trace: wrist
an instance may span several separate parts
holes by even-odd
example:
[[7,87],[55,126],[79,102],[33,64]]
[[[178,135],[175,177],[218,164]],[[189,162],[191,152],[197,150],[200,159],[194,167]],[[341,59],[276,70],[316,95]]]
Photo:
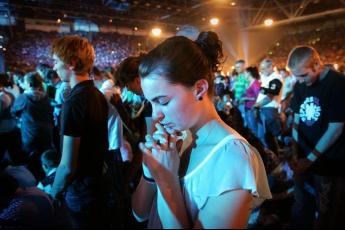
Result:
[[148,167],[143,163],[142,164],[143,175],[144,179],[146,178],[150,180],[153,180],[153,177],[150,172]]
[[150,178],[146,176],[145,175],[143,172],[142,176],[145,181],[150,184],[156,184],[155,180],[152,178]]

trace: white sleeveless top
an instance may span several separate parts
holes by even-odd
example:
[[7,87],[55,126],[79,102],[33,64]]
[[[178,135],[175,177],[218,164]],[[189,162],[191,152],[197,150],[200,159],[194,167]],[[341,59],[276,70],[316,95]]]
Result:
[[187,209],[193,223],[197,217],[199,212],[205,205],[209,197],[219,196],[224,193],[233,190],[249,190],[253,196],[253,208],[262,203],[265,199],[269,199],[272,197],[269,189],[266,172],[261,158],[257,150],[253,147],[242,137],[238,134],[230,134],[218,143],[202,162],[193,170],[185,175],[180,181]]

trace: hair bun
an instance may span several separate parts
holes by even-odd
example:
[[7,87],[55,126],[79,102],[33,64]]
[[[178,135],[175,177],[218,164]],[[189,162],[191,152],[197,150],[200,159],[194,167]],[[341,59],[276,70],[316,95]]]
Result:
[[219,39],[217,34],[216,33],[211,31],[206,31],[208,32],[201,32],[195,42],[199,45],[208,59],[211,68],[213,72],[218,72],[220,68],[220,64],[223,62],[223,58],[222,43]]

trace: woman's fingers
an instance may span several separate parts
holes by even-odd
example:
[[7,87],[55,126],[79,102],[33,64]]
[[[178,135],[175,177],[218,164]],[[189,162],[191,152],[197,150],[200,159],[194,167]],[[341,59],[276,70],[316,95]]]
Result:
[[157,130],[154,132],[161,133],[165,133],[166,131],[164,127],[162,127],[164,126],[159,123],[156,123],[155,126]]
[[146,147],[144,143],[140,142],[139,145],[140,150],[145,154],[152,154],[152,152],[150,148]]
[[146,135],[145,138],[145,142],[146,140],[145,145],[147,148],[151,148],[155,147],[155,142],[151,135]]

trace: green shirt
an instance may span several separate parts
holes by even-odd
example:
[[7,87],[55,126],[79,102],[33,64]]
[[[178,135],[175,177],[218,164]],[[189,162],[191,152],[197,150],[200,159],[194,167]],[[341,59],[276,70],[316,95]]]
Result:
[[245,77],[244,73],[242,73],[238,75],[239,76],[235,79],[234,86],[234,96],[235,100],[239,100],[242,97],[246,90],[249,86],[249,82],[247,78]]

